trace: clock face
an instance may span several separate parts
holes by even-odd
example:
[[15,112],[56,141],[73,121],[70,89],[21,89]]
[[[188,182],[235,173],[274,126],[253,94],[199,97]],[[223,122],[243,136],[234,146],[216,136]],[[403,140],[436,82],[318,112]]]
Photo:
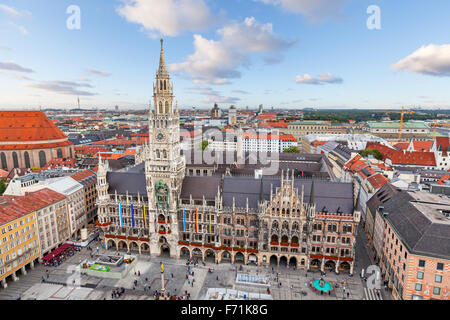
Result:
[[163,141],[165,138],[164,134],[162,133],[158,133],[156,137],[158,141]]

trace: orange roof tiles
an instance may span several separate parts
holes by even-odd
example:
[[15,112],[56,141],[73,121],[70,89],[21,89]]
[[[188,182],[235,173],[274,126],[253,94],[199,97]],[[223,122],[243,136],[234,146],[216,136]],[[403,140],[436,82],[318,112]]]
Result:
[[406,150],[408,148],[409,144],[408,142],[398,142],[400,143],[395,143],[397,144],[393,145],[396,149],[401,150]]
[[288,127],[288,123],[284,122],[261,122],[259,125],[259,127],[264,128],[286,128]]
[[55,158],[47,163],[44,167],[43,169],[46,170],[50,168],[66,167],[71,168],[75,168],[76,163],[76,159],[74,158]]
[[68,146],[72,145],[72,142],[67,140],[62,142],[52,143],[29,144],[6,144],[0,145],[0,150],[25,150],[40,149],[55,148]]
[[444,182],[450,180],[450,175],[448,174],[446,174],[443,176],[442,177],[439,181],[436,182],[440,185],[444,185],[446,183]]
[[3,142],[14,141],[12,142],[41,141],[67,139],[67,137],[45,114],[41,111],[0,111],[0,141]]
[[389,179],[381,174],[380,172],[369,177],[367,180],[373,187],[374,189],[378,189],[388,182],[389,182]]
[[391,154],[389,157],[393,164],[402,165],[415,165],[432,166],[436,166],[435,154],[431,152],[406,152],[398,151]]
[[86,179],[87,178],[96,176],[95,172],[91,171],[93,170],[86,169],[86,170],[81,171],[70,176],[75,180],[79,182]]
[[412,141],[414,151],[426,151],[426,152],[430,151],[430,149],[433,143],[433,141]]
[[437,150],[442,151],[444,156],[445,156],[448,154],[446,153],[450,151],[449,144],[450,146],[450,137],[438,137],[437,136],[436,141]]

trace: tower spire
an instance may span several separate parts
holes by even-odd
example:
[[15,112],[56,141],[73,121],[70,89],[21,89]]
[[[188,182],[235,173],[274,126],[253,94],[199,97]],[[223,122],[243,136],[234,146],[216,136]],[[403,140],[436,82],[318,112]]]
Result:
[[160,39],[161,44],[160,61],[159,68],[159,72],[160,74],[164,74],[167,73],[166,65],[165,60],[163,44],[164,40],[162,39]]

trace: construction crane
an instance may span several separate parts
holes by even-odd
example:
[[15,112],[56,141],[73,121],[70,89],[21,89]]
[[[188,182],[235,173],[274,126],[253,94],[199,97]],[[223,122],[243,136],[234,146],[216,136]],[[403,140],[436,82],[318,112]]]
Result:
[[404,116],[404,107],[402,107],[402,109],[400,121],[399,133],[398,140],[401,141],[402,133],[403,122]]
[[437,139],[436,138],[436,130],[437,124],[437,120],[436,118],[434,122],[433,135],[433,140]]

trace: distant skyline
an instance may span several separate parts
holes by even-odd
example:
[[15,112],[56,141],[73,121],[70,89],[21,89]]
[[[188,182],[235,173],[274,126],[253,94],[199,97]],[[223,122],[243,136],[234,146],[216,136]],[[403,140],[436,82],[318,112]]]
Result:
[[[179,107],[212,108],[216,102],[222,110],[233,104],[242,109],[255,109],[261,103],[265,108],[372,109],[393,109],[419,107],[426,109],[450,109],[450,2],[446,0],[425,1],[353,0],[143,0],[58,0],[0,0],[0,109],[76,108],[79,96],[82,108],[101,108],[145,109],[152,98],[152,87],[159,60],[160,38],[164,39],[166,61],[170,70]],[[369,30],[367,22],[373,15],[372,6],[380,9],[381,29]],[[76,28],[77,11],[73,4],[80,9],[80,30]]]

